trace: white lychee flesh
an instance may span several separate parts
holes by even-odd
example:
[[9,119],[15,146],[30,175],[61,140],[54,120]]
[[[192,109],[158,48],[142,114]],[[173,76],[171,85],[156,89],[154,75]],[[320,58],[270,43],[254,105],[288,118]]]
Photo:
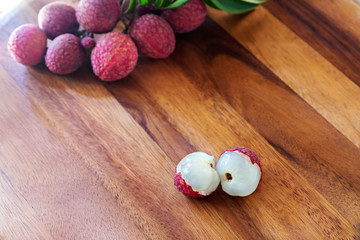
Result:
[[240,152],[235,152],[224,152],[219,159],[216,166],[216,169],[220,177],[222,187],[223,191],[232,196],[239,196],[243,197],[252,194],[256,189],[260,181],[261,177],[261,170],[257,163],[252,163],[250,157]]
[[220,179],[215,169],[215,163],[213,158],[214,157],[202,152],[195,152],[188,155],[181,160],[177,166],[176,171],[177,174],[181,173],[181,176],[187,184],[191,186],[193,191],[197,192],[202,195],[206,196],[216,190],[220,182]]

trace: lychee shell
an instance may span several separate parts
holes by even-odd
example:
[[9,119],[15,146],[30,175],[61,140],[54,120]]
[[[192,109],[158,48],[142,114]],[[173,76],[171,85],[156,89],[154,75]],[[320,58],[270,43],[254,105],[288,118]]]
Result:
[[115,26],[117,22],[121,15],[121,11],[120,4],[118,0],[81,0],[76,10],[76,16],[77,20],[82,27],[90,32],[97,33],[103,33],[111,31]]
[[206,196],[207,195],[203,195],[196,191],[192,189],[192,188],[183,178],[180,172],[178,174],[176,169],[175,168],[174,184],[180,192],[182,192],[185,196],[195,198],[202,198]]
[[174,51],[175,47],[175,36],[174,32],[169,24],[162,18],[156,15],[152,14],[145,14],[139,18],[134,21],[131,27],[130,31],[130,35],[136,44],[140,52],[146,56],[153,58],[166,58]]
[[127,76],[135,68],[138,58],[138,52],[136,47],[134,43],[128,35],[121,33],[115,32],[104,34],[99,40],[98,40],[95,47],[92,51],[91,56],[91,63],[93,70],[94,74],[98,76],[101,80],[106,81],[113,81],[118,80]]
[[96,43],[94,39],[95,38],[87,37],[83,37],[85,38],[81,39],[81,44],[84,48],[89,49],[93,48],[94,47]]
[[167,20],[173,29],[175,33],[186,33],[191,31],[199,27],[205,20],[207,13],[206,6],[202,0],[191,0],[183,6],[175,9],[163,11],[161,14],[162,17]]
[[32,66],[37,64],[41,62],[46,51],[47,38],[43,30],[42,30],[37,26],[33,24],[24,24],[15,29],[10,36],[8,43],[8,49],[12,57],[18,62],[24,65]]
[[48,4],[41,8],[38,15],[38,23],[40,28],[44,30],[48,38],[53,39],[58,36],[64,33],[71,33],[77,31],[78,25],[75,14],[75,9],[70,5],[65,2],[57,1]]
[[77,70],[82,64],[85,58],[85,50],[81,47],[79,38],[72,34],[63,34],[57,37],[53,40],[49,46],[45,57],[45,61],[46,65],[50,71],[59,74],[68,74],[73,72]]

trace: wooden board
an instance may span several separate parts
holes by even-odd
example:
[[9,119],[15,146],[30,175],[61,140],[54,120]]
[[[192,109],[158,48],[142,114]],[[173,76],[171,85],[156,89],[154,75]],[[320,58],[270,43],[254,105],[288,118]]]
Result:
[[[334,1],[330,3],[306,1],[294,3],[272,0],[246,15],[236,16],[208,8],[209,16],[204,24],[194,32],[177,36],[176,51],[166,60],[152,60],[141,56],[134,72],[125,79],[112,83],[104,83],[93,75],[88,61],[78,72],[65,76],[51,74],[42,63],[35,67],[25,67],[12,60],[5,45],[12,30],[23,23],[35,23],[38,10],[49,1],[42,0],[27,3],[16,11],[1,28],[0,41],[0,239],[360,239],[360,99],[358,49],[359,33],[352,28],[358,25],[359,6],[350,1]],[[174,168],[181,158],[194,151],[202,151],[212,155],[217,159],[224,150],[233,145],[248,146],[258,154],[263,164],[263,178],[256,192],[246,198],[230,197],[219,188],[211,195],[203,199],[190,199],[179,193],[173,183]],[[331,13],[340,6],[344,6],[335,15]]]

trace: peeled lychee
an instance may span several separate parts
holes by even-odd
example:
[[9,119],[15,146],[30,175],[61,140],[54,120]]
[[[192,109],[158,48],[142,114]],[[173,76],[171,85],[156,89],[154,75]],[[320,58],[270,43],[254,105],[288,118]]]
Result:
[[130,31],[130,35],[136,44],[140,52],[144,55],[149,57],[158,59],[167,57],[174,51],[175,47],[175,35],[170,25],[162,18],[156,15],[152,14],[146,14],[135,20],[131,26]]
[[12,57],[18,62],[24,65],[32,66],[37,64],[41,62],[46,51],[47,38],[43,30],[42,30],[37,26],[33,24],[24,24],[15,29],[10,36],[8,43],[8,49]]
[[106,81],[113,81],[118,80],[127,76],[135,68],[138,58],[138,52],[136,47],[134,43],[128,35],[122,33],[112,32],[104,35],[99,39],[97,41],[96,45],[93,49],[91,55],[91,62],[93,71],[101,80]]
[[81,44],[84,48],[88,49],[92,49],[95,45],[96,43],[94,38],[88,37],[83,37],[85,38],[81,39]]
[[215,163],[212,156],[202,152],[195,152],[186,156],[180,161],[175,170],[174,184],[178,189],[181,192],[186,196],[196,198],[201,198],[206,196],[210,194],[216,190],[220,182],[219,176],[215,169]]
[[191,31],[199,27],[205,20],[207,13],[206,6],[202,0],[191,0],[183,6],[175,9],[163,11],[161,14],[162,17],[167,20],[173,29],[175,33],[186,33]]
[[111,31],[115,26],[117,22],[121,15],[121,11],[120,4],[118,0],[81,0],[76,10],[76,16],[77,20],[82,27],[90,32],[97,33],[103,33]]
[[48,4],[41,8],[38,15],[38,23],[40,28],[44,30],[48,38],[53,39],[58,36],[65,33],[71,33],[75,32],[78,28],[79,24],[77,22],[75,14],[75,9],[70,5],[64,2],[57,1]]
[[45,61],[46,65],[51,72],[62,75],[71,73],[77,70],[82,64],[85,58],[85,50],[81,47],[79,38],[72,34],[68,34],[63,34],[57,37],[51,42],[49,46],[45,57]]
[[235,146],[226,150],[220,157],[216,165],[216,169],[220,177],[222,190],[232,196],[247,196],[253,193],[256,189],[259,183],[262,176],[262,165],[257,155],[251,150],[245,147],[239,147]]

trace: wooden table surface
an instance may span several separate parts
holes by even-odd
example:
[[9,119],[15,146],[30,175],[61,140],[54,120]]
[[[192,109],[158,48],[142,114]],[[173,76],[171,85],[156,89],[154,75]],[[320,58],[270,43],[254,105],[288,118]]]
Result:
[[[360,239],[360,4],[352,0],[305,0],[299,1],[271,0],[246,15],[232,15],[209,9],[206,23],[192,33],[177,36],[176,51],[166,60],[153,60],[141,57],[135,71],[125,79],[112,83],[105,83],[93,76],[89,62],[75,73],[65,76],[54,75],[48,71],[43,63],[35,67],[25,67],[15,62],[9,55],[6,47],[8,38],[13,29],[24,23],[37,23],[37,11],[49,0],[28,1],[1,22],[0,48],[0,239]],[[181,158],[194,151],[202,151],[212,155],[217,159],[224,149],[234,145],[245,146],[257,152],[263,163],[263,178],[254,194],[244,198],[228,196],[219,188],[210,196],[199,200],[187,198],[180,193],[173,184],[174,169]]]

